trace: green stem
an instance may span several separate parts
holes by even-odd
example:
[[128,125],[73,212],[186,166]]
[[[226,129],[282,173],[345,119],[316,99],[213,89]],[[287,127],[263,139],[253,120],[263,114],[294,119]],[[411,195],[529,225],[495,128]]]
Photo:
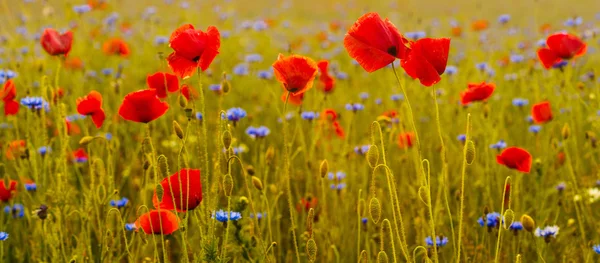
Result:
[[288,205],[290,216],[292,232],[292,236],[297,260],[298,263],[301,262],[300,259],[299,248],[297,243],[296,230],[292,202],[291,183],[290,166],[291,168],[290,157],[290,142],[288,142],[287,126],[286,113],[287,105],[291,94],[292,93],[288,92],[285,103],[283,108],[282,117],[284,140],[284,148],[285,164],[284,172],[287,182],[287,187],[286,192],[288,201]]
[[463,151],[463,161],[461,175],[460,205],[459,218],[458,242],[457,249],[457,255],[456,262],[459,263],[461,258],[460,255],[461,251],[462,237],[463,217],[464,211],[464,198],[465,178],[467,163],[466,157],[467,151],[467,147],[470,139],[471,133],[470,135],[471,129],[471,118],[470,114],[467,114],[467,120],[466,139]]

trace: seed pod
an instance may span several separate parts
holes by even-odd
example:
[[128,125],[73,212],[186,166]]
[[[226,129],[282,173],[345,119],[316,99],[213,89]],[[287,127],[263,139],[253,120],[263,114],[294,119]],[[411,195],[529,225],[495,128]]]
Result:
[[310,236],[312,239],[313,233],[313,229],[314,213],[314,209],[312,208],[310,208],[308,213],[307,220],[307,230],[309,234],[309,238]]
[[258,177],[254,176],[252,176],[252,183],[257,190],[261,191],[263,190],[263,186],[262,182]]
[[314,262],[316,258],[317,249],[316,242],[312,238],[308,240],[306,244],[307,255],[310,262]]
[[362,197],[359,201],[357,211],[358,209],[358,214],[360,218],[363,218],[364,216],[364,209],[366,206],[366,202]]
[[473,162],[475,158],[476,154],[475,147],[473,141],[469,140],[466,145],[465,158],[468,165],[471,165]]
[[328,168],[329,169],[327,160],[326,159],[322,161],[320,165],[320,174],[321,178],[324,178],[328,172]]
[[273,146],[269,146],[269,148],[267,150],[265,156],[267,166],[268,165],[272,164],[273,160],[275,156],[275,150]]
[[97,137],[88,136],[84,136],[79,142],[79,145],[84,146],[88,145],[92,141]]
[[156,194],[159,201],[159,202],[162,201],[163,196],[164,192],[164,189],[162,185],[161,184],[157,184],[155,188]]
[[173,130],[175,134],[176,134],[178,138],[182,140],[184,137],[184,133],[181,127],[178,122],[174,120],[173,123]]
[[567,139],[570,135],[570,128],[568,124],[569,123],[565,123],[562,129],[561,134],[563,138],[563,139]]
[[516,259],[516,261],[514,262],[518,263],[522,263],[522,258],[521,254],[517,254]]
[[219,156],[219,166],[220,170],[223,175],[228,173],[228,160],[226,154],[227,153],[220,153]]
[[377,166],[379,158],[379,151],[377,146],[375,145],[371,145],[367,153],[367,160],[371,168],[375,168]]
[[389,262],[388,257],[385,251],[384,252],[383,250],[379,252],[377,256],[377,262],[380,263],[387,263]]
[[246,171],[248,175],[253,175],[255,174],[255,170],[253,166],[251,165],[247,165],[246,167]]
[[360,254],[360,259],[359,259],[360,261],[358,262],[363,263],[367,263],[368,261],[368,255],[366,250],[362,250]]
[[193,117],[193,109],[189,108],[185,108],[184,111],[187,118],[190,119]]
[[225,148],[225,149],[229,149],[231,145],[232,141],[232,133],[227,130],[223,133],[222,138],[222,142]]
[[529,232],[533,232],[533,231],[535,227],[535,221],[529,215],[523,214],[520,220],[524,228],[525,229]]
[[162,178],[165,178],[169,176],[169,171],[167,159],[165,155],[160,155],[157,160],[158,164],[159,171],[160,173]]
[[504,213],[504,229],[507,230],[508,230],[510,226],[511,226],[514,221],[514,211],[510,209],[507,209]]
[[150,138],[148,137],[147,137],[143,140],[142,145],[142,149],[144,153],[148,155],[152,154],[152,143]]
[[369,210],[370,216],[372,220],[376,225],[380,219],[381,215],[381,205],[379,200],[375,197],[374,197],[370,199]]
[[225,79],[221,81],[221,87],[223,94],[227,94],[231,89],[231,85],[229,81]]
[[186,97],[182,95],[180,95],[179,98],[179,103],[180,107],[185,109],[187,106],[188,102]]
[[231,194],[233,190],[233,180],[231,175],[230,174],[226,174],[223,179],[223,186],[225,195],[229,197]]
[[150,162],[148,160],[144,160],[143,165],[143,169],[146,170],[150,167]]

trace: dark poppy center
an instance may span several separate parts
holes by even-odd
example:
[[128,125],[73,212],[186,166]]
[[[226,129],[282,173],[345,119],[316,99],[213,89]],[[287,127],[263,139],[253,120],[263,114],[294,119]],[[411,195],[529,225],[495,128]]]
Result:
[[198,62],[200,58],[200,56],[197,56],[192,59],[194,62]]
[[396,56],[397,54],[397,50],[396,46],[392,46],[387,49],[387,53],[393,56]]

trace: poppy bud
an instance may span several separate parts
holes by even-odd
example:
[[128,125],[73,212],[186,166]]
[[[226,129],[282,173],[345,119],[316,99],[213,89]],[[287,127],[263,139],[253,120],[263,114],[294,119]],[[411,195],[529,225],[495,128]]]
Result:
[[149,155],[152,154],[152,143],[150,138],[147,137],[143,140],[142,144],[142,148],[144,153]]
[[570,133],[570,129],[568,124],[566,122],[562,129],[561,136],[562,134],[563,139],[567,139],[569,137]]
[[380,219],[381,215],[381,205],[379,200],[375,197],[374,197],[370,199],[369,210],[370,216],[372,220],[376,225]]
[[366,207],[365,201],[362,197],[359,201],[358,207],[357,208],[359,217],[362,218],[364,217],[364,207]]
[[180,95],[179,98],[179,103],[180,107],[185,109],[187,106],[188,102],[186,98],[185,97],[185,96]]
[[155,189],[156,194],[159,201],[162,200],[164,193],[164,189],[162,185],[161,184],[157,184],[156,188]]
[[379,252],[377,256],[377,262],[380,263],[387,263],[389,262],[388,257],[385,251],[384,252],[383,250]]
[[219,154],[219,167],[222,174],[227,174],[229,169],[228,166],[228,160],[226,154],[227,153],[223,153]]
[[507,209],[504,213],[503,218],[504,216],[504,229],[507,230],[514,221],[514,211],[510,209]]
[[191,119],[193,116],[194,118],[193,114],[193,110],[190,108],[186,108],[184,109],[186,117],[189,119]]
[[308,213],[307,220],[307,230],[309,234],[309,237],[312,237],[313,235],[313,229],[314,213],[314,209],[312,208],[310,208]]
[[362,250],[360,254],[360,263],[367,263],[368,261],[368,255],[366,250]]
[[178,122],[174,120],[173,123],[173,129],[175,133],[179,139],[183,140],[184,136],[184,133],[181,127],[178,123]]
[[310,262],[314,262],[316,258],[317,249],[316,242],[312,238],[307,241],[306,246],[308,258]]
[[249,203],[249,201],[247,197],[243,196],[239,198],[236,208],[236,210],[241,212],[245,210],[247,207]]
[[253,166],[251,165],[247,165],[246,167],[246,171],[249,175],[253,175],[255,174],[255,170]]
[[232,134],[228,130],[224,132],[222,138],[222,142],[225,148],[225,149],[229,149],[231,145],[232,141]]
[[473,141],[469,140],[466,145],[466,147],[465,158],[468,165],[471,165],[473,162],[475,158],[475,147]]
[[328,163],[326,159],[322,161],[320,167],[320,174],[321,178],[324,178],[328,172]]
[[275,150],[273,146],[270,146],[267,150],[265,157],[266,160],[266,164],[269,165],[271,164],[275,156]]
[[377,146],[375,145],[371,145],[367,153],[367,160],[371,168],[375,168],[377,166],[379,158],[379,151]]
[[233,189],[233,180],[231,175],[230,174],[226,174],[223,179],[223,186],[225,195],[229,197],[230,196],[231,196]]
[[516,259],[516,261],[514,262],[518,263],[522,263],[522,258],[521,254],[517,254]]
[[252,176],[252,182],[255,188],[259,190],[260,191],[264,190],[263,189],[263,185],[262,182],[258,177],[254,176]]
[[490,108],[488,104],[485,104],[483,108],[484,118],[487,118],[489,114],[490,110]]
[[223,94],[227,94],[231,89],[231,85],[230,82],[225,79],[221,82],[221,86]]
[[43,220],[47,218],[48,214],[48,208],[47,206],[42,204],[39,208],[34,211],[34,214],[39,218]]
[[167,159],[165,155],[160,155],[157,160],[158,164],[159,171],[162,178],[165,178],[169,176],[168,164]]
[[523,214],[520,220],[524,228],[525,229],[529,232],[533,232],[533,231],[535,227],[535,221],[529,216],[525,214]]
[[84,136],[79,142],[80,146],[84,146],[88,145],[91,141],[95,139],[97,137],[88,136]]

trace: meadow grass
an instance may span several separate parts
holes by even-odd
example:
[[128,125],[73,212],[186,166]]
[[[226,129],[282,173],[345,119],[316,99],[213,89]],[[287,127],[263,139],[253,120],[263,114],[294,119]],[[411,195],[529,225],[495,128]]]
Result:
[[[600,82],[594,77],[600,64],[598,33],[600,4],[593,0],[571,1],[319,1],[194,1],[167,3],[163,1],[107,1],[107,8],[76,14],[73,1],[0,1],[0,70],[14,70],[18,101],[27,96],[45,98],[50,110],[31,110],[22,105],[17,116],[0,116],[0,179],[18,181],[18,186],[0,217],[0,231],[10,235],[0,243],[0,262],[370,262],[598,262],[600,256],[591,248],[598,243],[599,153],[595,135],[598,131]],[[451,37],[449,64],[459,69],[455,74],[444,74],[437,85],[428,88],[407,76],[398,64],[368,74],[344,51],[343,38],[349,26],[364,13],[374,11],[389,19],[403,32],[424,31],[428,37]],[[188,101],[176,92],[165,99],[171,106],[165,115],[147,124],[128,122],[117,113],[126,93],[146,88],[146,75],[169,70],[165,59],[172,50],[167,43],[156,43],[156,36],[168,37],[177,27],[189,23],[204,31],[211,24],[221,31],[221,49],[209,70],[180,81],[195,89],[201,97]],[[201,169],[203,197],[200,207],[179,214],[179,230],[169,235],[150,235],[125,227],[153,208],[152,196],[161,180],[183,168]],[[291,53],[329,60],[337,80],[334,92],[326,95],[316,86],[307,92],[301,106],[288,104],[279,81],[257,77],[258,71],[269,70],[279,53]],[[536,58],[537,41],[549,35],[538,29],[548,22],[551,32],[565,30],[582,37],[589,47],[587,53],[561,69],[544,70]],[[45,27],[73,30],[74,42],[67,59],[80,58],[83,66],[70,66],[61,58],[47,55],[36,37]],[[500,151],[489,146],[500,141],[529,150],[534,160],[531,173],[519,173],[495,162]],[[107,118],[100,130],[87,118],[77,118],[76,100],[93,90],[101,92]],[[460,106],[460,94],[469,83],[494,82],[497,88],[490,100]],[[534,134],[528,118],[532,104],[550,100],[555,117]],[[509,229],[526,214],[532,217],[536,228],[555,225],[561,228],[555,238],[536,237],[532,231]],[[100,48],[109,37],[121,37],[132,49],[129,57],[107,56]],[[339,139],[328,125],[324,109],[335,109],[346,137]],[[503,214],[504,223],[494,227],[480,226],[477,220],[492,212]],[[220,117],[232,107],[242,107],[248,115],[235,123]],[[17,158],[8,158],[9,143],[24,139],[26,146]],[[249,126],[267,126],[271,132],[264,138],[253,138],[246,133]],[[490,26],[484,31],[472,31],[472,21],[486,18]],[[71,153],[81,148],[87,152],[87,161],[75,162]],[[217,210],[240,212],[239,221],[229,212],[221,222],[215,219]],[[426,237],[447,237],[447,242],[427,246]],[[573,15],[584,18],[580,26],[563,25]],[[415,133],[410,147],[399,141],[399,135]],[[229,85],[230,91],[211,92],[210,84]],[[255,22],[267,19],[270,24],[263,30],[252,29]],[[511,54],[523,54],[524,61],[504,63]],[[300,117],[307,110],[321,114],[313,121]],[[462,28],[462,36],[452,36],[451,20]],[[365,109],[353,111],[345,109],[347,103],[361,103]],[[503,14],[511,14],[510,22],[501,25],[496,18]],[[260,54],[261,61],[244,62],[248,54]],[[110,203],[124,197],[129,200],[123,208]],[[529,100],[523,107],[513,105],[514,97]],[[40,218],[39,206],[47,206],[47,218]],[[63,98],[52,100],[59,87],[65,91]],[[340,30],[331,30],[330,22],[340,22]],[[35,182],[36,190],[25,190],[27,182]],[[480,70],[475,65],[485,61],[489,69]],[[119,14],[113,24],[105,20],[113,14]],[[234,69],[243,62],[247,73]],[[53,149],[40,155],[40,146]],[[393,109],[397,117],[382,116]]]

